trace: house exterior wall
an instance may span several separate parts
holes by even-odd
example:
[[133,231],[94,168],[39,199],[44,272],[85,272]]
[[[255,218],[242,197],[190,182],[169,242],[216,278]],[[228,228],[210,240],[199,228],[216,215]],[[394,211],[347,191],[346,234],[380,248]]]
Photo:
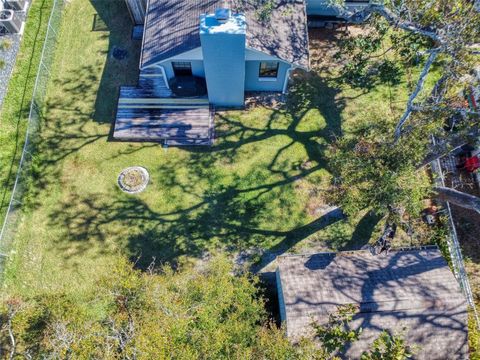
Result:
[[[340,15],[342,8],[332,0],[307,0],[307,4],[306,11],[307,9],[307,15],[334,16]],[[350,2],[347,0],[344,4],[351,10],[360,10],[370,2],[367,0],[364,3],[360,2]]]
[[[286,312],[285,303],[284,299],[282,286],[281,284],[280,269],[277,268],[276,273],[276,281],[277,291],[279,303],[280,316],[282,324],[286,325],[287,327],[286,320],[287,322],[286,316]],[[288,331],[288,326],[287,328],[287,333]]]
[[[225,46],[221,46],[216,37],[211,45],[214,50],[207,50],[200,47],[190,51],[183,53],[164,61],[146,67],[141,70],[141,75],[162,75],[162,66],[168,80],[174,77],[174,73],[172,63],[178,61],[191,63],[193,76],[204,77],[210,85],[208,88],[212,103],[221,106],[243,106],[244,102],[244,91],[264,91],[279,92],[283,91],[285,83],[285,77],[289,75],[288,69],[292,68],[292,65],[270,55],[254,50],[245,47],[242,38],[239,42],[233,52],[225,49]],[[261,61],[277,61],[279,65],[278,75],[276,79],[260,79],[259,74],[259,69]],[[211,66],[211,79],[206,76],[205,66],[203,56],[204,51],[210,51],[209,55],[214,55]],[[224,99],[218,100],[215,93],[210,94],[215,91],[224,97],[228,96],[232,98],[235,97],[234,103],[229,102],[230,105],[226,104]],[[232,46],[228,36],[220,41],[226,41],[228,46]],[[226,59],[221,59],[217,52],[227,54]],[[241,44],[244,50],[238,49]]]
[[261,79],[259,76],[259,69],[261,61],[257,60],[252,61],[246,61],[245,82],[245,91],[276,91],[280,92],[283,91],[285,81],[285,77],[289,74],[287,70],[291,67],[291,65],[281,61],[279,63],[278,75],[276,79]]

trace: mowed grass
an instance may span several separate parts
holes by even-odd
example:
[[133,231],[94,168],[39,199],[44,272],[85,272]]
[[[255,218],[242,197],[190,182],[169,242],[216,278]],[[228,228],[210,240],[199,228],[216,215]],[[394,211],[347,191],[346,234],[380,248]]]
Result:
[[21,44],[16,63],[0,113],[0,224],[2,223],[7,210],[25,139],[29,112],[37,71],[39,64],[53,0],[35,0],[31,3]]
[[[140,43],[130,41],[130,24],[123,2],[72,0],[66,7],[61,31],[33,169],[34,173],[24,206],[24,213],[17,228],[14,248],[9,258],[5,275],[5,284],[8,293],[34,294],[43,291],[58,291],[63,289],[80,293],[110,267],[114,256],[120,253],[137,260],[138,266],[145,267],[154,259],[158,262],[200,259],[208,251],[234,252],[255,247],[272,250],[339,249],[357,248],[368,242],[379,228],[378,219],[368,213],[329,225],[320,219],[331,177],[325,150],[334,137],[349,131],[355,123],[369,116],[393,116],[392,112],[400,111],[406,98],[405,83],[392,89],[383,84],[368,92],[343,87],[327,72],[308,74],[293,87],[286,108],[277,110],[259,106],[250,110],[218,113],[216,119],[216,144],[212,147],[182,148],[162,148],[159,144],[113,142],[110,137],[119,86],[136,83]],[[116,184],[118,173],[124,168],[133,165],[145,166],[150,173],[151,181],[145,192],[135,196],[123,194]],[[97,12],[108,27],[108,31],[92,31],[93,16]],[[111,52],[116,47],[129,50],[127,60],[112,59]]]

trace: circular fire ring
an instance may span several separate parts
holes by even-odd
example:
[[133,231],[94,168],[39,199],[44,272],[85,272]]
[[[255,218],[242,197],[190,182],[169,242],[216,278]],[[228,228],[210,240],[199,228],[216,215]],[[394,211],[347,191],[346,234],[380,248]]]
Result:
[[119,175],[118,180],[118,184],[121,190],[126,193],[132,194],[136,194],[144,191],[148,184],[149,180],[149,173],[145,168],[138,166],[133,167],[129,167],[123,170]]

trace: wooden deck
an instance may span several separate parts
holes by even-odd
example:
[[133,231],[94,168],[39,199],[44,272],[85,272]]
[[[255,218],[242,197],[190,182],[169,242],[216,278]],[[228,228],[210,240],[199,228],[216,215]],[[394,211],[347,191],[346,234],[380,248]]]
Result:
[[[160,86],[164,79],[160,77],[140,78],[139,87],[121,87],[113,136],[116,140],[131,141],[163,142],[168,145],[177,146],[200,145],[212,145],[214,127],[213,125],[214,112],[208,101],[208,98],[173,98],[169,89],[165,86]],[[157,82],[157,86],[153,87],[153,82]]]

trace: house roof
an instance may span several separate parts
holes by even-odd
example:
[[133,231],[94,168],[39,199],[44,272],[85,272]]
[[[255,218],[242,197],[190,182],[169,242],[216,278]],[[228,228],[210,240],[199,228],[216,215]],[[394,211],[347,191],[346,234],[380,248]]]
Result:
[[[278,0],[265,21],[260,20],[258,0],[229,0],[229,6],[235,12],[244,14],[247,19],[247,48],[257,50],[299,66],[307,68],[309,64],[307,20],[304,0]],[[199,18],[201,14],[212,13],[217,9],[224,6],[225,0],[150,0],[146,17],[142,52],[140,64],[142,68],[185,52],[200,47]]]
[[400,334],[403,330],[407,344],[419,346],[415,358],[422,359],[459,359],[468,358],[467,332],[467,305],[458,284],[443,257],[437,248],[428,248],[421,250],[393,251],[386,255],[373,255],[367,251],[331,253],[322,253],[305,256],[284,256],[279,258],[278,272],[283,299],[288,337],[294,338],[311,335],[311,324],[313,320],[323,323],[327,323],[329,314],[334,313],[339,305],[354,304],[360,308],[350,325],[354,328],[363,328],[360,339],[347,348],[345,356],[349,358],[359,358],[362,352],[368,349],[383,329]]

